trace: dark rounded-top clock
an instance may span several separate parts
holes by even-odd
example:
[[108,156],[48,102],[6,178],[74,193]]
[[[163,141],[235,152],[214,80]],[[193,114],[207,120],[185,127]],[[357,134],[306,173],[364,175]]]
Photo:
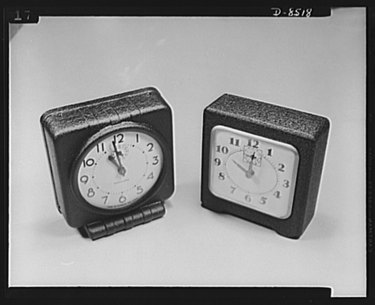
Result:
[[201,198],[202,206],[217,212],[228,213],[273,229],[281,235],[295,239],[300,237],[312,219],[315,210],[329,129],[329,120],[323,117],[271,104],[232,95],[225,94],[204,109]]
[[163,216],[165,212],[163,201],[172,195],[174,188],[172,117],[171,109],[155,88],[146,88],[108,97],[49,110],[41,116],[41,122],[48,154],[58,209],[64,216],[70,226],[84,229],[80,231],[94,239],[99,238]]

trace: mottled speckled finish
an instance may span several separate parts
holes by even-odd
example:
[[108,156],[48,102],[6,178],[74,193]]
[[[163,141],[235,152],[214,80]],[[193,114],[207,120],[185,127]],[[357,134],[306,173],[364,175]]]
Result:
[[[292,109],[229,94],[224,94],[204,109],[203,124],[201,194],[202,207],[218,212],[231,214],[256,223],[272,229],[286,237],[297,239],[301,236],[310,222],[314,214],[319,188],[330,124],[328,118]],[[293,145],[298,151],[300,159],[292,211],[291,216],[286,219],[278,219],[246,207],[238,205],[217,197],[210,192],[208,187],[209,169],[210,140],[211,129],[217,125],[222,125],[234,128]]]
[[[70,226],[78,228],[90,222],[106,219],[116,214],[128,212],[156,201],[163,201],[170,197],[174,190],[173,132],[171,108],[155,88],[144,88],[107,97],[57,108],[45,112],[40,119],[47,151],[58,210],[62,213]],[[81,202],[72,185],[72,174],[80,153],[94,138],[121,127],[128,123],[147,128],[164,144],[162,148],[165,158],[162,173],[158,181],[146,196],[141,198],[140,202],[131,207],[119,210],[111,210],[107,211],[96,209]]]

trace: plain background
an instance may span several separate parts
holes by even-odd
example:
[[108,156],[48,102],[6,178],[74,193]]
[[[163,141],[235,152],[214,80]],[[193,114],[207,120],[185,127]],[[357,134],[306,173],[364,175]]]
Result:
[[[366,292],[365,177],[365,9],[359,8],[334,9],[328,18],[174,18],[102,18],[42,17],[38,25],[24,25],[10,41],[10,247],[9,286],[161,285],[288,286],[317,286],[332,287],[334,296],[364,296]],[[176,192],[167,202],[167,214],[163,219],[94,242],[82,238],[76,230],[68,226],[56,209],[51,179],[39,121],[41,114],[50,108],[110,95],[148,86],[156,86],[173,109],[174,117]],[[228,215],[220,215],[202,208],[200,201],[201,137],[203,108],[224,93],[230,93],[326,116],[331,120],[331,129],[315,217],[300,240],[288,240],[270,230]]]

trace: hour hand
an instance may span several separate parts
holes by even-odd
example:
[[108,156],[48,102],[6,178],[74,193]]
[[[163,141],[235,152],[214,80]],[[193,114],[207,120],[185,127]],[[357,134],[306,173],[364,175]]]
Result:
[[125,167],[122,167],[124,166],[118,164],[116,161],[115,157],[113,155],[109,155],[108,158],[108,160],[116,166],[119,174],[123,176],[125,175],[126,171]]
[[245,173],[249,172],[247,171],[249,170],[245,168],[236,161],[234,160],[232,160],[237,166],[238,167]]

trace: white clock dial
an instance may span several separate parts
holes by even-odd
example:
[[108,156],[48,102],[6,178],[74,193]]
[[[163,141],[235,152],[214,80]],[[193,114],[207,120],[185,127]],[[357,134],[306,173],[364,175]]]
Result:
[[291,145],[263,137],[224,126],[218,125],[213,128],[211,132],[209,189],[216,196],[232,202],[261,212],[282,219],[288,218],[291,214],[299,159],[299,155],[296,149]]
[[121,130],[98,140],[86,153],[82,159],[76,176],[78,188],[81,195],[88,203],[99,208],[108,209],[122,208],[130,205],[142,197],[154,186],[160,175],[163,163],[163,155],[161,147],[156,139],[141,130]]

